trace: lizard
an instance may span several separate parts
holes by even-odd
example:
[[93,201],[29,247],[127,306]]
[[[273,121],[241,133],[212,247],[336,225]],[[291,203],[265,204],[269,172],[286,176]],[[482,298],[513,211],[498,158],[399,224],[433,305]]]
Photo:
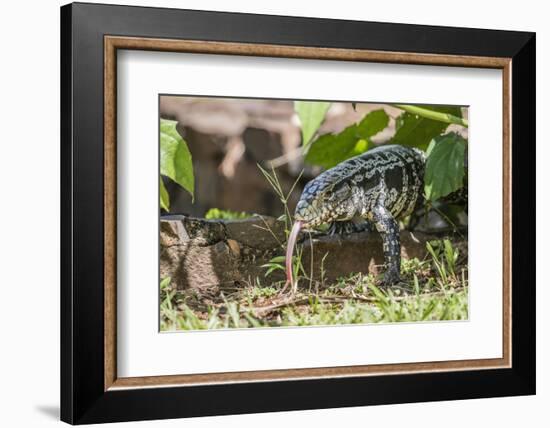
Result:
[[[422,150],[399,145],[383,145],[346,160],[327,170],[306,184],[297,204],[294,215],[295,221],[287,245],[287,280],[292,284],[292,253],[296,238],[301,228],[314,229],[324,224],[330,224],[330,233],[349,233],[362,230],[377,230],[382,237],[385,268],[383,283],[390,285],[400,281],[401,250],[400,241],[399,219],[410,214],[423,204],[424,175],[426,156]],[[362,220],[363,224],[357,224],[356,219]]]

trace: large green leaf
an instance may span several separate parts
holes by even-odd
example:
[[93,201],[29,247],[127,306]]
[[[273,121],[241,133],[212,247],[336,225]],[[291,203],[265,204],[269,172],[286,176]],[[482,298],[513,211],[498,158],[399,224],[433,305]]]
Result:
[[169,200],[169,195],[165,187],[162,177],[158,177],[160,178],[160,207],[168,212],[169,212],[170,201]]
[[194,197],[194,175],[191,154],[185,141],[179,134],[176,129],[177,122],[163,119],[161,119],[160,126],[160,173],[168,177],[177,183],[189,192]]
[[[425,151],[431,140],[445,131],[449,124],[448,122],[431,119],[415,114],[408,112],[404,112],[396,119],[396,132],[390,143],[420,148]],[[425,110],[431,110],[435,112],[446,113],[458,117],[462,117],[461,111],[460,107],[450,106],[421,106]]]
[[330,168],[347,159],[367,151],[372,145],[370,138],[385,128],[388,124],[389,118],[383,109],[379,109],[371,112],[364,117],[359,123],[351,125],[338,134],[326,134],[321,136],[311,144],[305,159],[307,163],[321,166],[325,168]]
[[322,122],[331,103],[328,102],[294,101],[294,108],[300,119],[302,130],[302,140],[303,146],[307,146],[317,131]]
[[380,109],[372,111],[363,118],[357,125],[357,131],[361,138],[369,138],[375,135],[380,132],[387,127],[389,121],[389,117],[383,109]]
[[449,133],[444,135],[435,137],[428,148],[427,155],[425,175],[425,191],[427,199],[432,201],[447,195],[459,189],[463,186],[464,172],[464,156],[467,142],[463,137],[456,133]]
[[[357,126],[354,124],[338,134],[326,134],[321,136],[311,144],[311,146],[305,157],[305,161],[310,164],[317,165],[327,168],[331,168],[344,160],[357,154],[355,148],[360,139],[357,133]],[[367,140],[362,140],[359,150],[363,149],[367,150],[370,146]]]

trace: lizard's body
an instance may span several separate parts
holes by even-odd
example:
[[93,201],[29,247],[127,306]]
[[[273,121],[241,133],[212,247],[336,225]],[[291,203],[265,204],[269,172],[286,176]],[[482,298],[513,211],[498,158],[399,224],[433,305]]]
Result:
[[314,228],[324,224],[331,224],[333,230],[339,232],[353,230],[353,219],[359,217],[373,227],[382,235],[386,268],[385,283],[394,283],[399,281],[400,267],[400,247],[398,218],[410,215],[423,200],[423,182],[425,163],[425,154],[420,150],[397,145],[388,145],[379,147],[347,160],[324,172],[307,184],[296,207],[295,218],[308,228]]

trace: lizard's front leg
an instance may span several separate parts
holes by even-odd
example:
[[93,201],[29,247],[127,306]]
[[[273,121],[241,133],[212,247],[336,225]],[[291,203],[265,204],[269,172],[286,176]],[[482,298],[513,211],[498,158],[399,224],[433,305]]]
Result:
[[383,242],[383,247],[386,269],[384,277],[384,283],[390,285],[400,281],[400,275],[401,255],[399,225],[388,210],[382,206],[376,206],[372,213],[374,226],[381,235]]

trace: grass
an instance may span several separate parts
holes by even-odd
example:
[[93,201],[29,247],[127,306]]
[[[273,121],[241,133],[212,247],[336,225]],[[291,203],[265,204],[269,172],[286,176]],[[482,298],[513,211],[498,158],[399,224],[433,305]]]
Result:
[[[468,287],[466,258],[460,258],[460,251],[448,240],[427,242],[428,257],[424,260],[410,259],[402,261],[402,283],[389,287],[381,286],[378,278],[371,274],[354,273],[329,284],[323,280],[315,281],[305,275],[306,269],[300,269],[298,277],[299,288],[294,292],[284,292],[284,282],[271,282],[268,276],[240,286],[214,287],[204,290],[177,290],[172,287],[168,277],[161,282],[161,331],[233,328],[274,327],[428,321],[443,320],[462,320],[468,318]],[[273,268],[281,261],[277,259],[267,266],[266,271]],[[301,259],[294,262],[301,264]]]
[[[318,280],[314,280],[312,260],[302,260],[303,248],[298,247],[293,258],[295,285],[290,291],[286,290],[285,281],[271,280],[273,272],[284,271],[285,258],[280,256],[274,258],[264,265],[265,276],[256,278],[245,284],[212,287],[207,289],[176,290],[170,283],[170,278],[162,279],[160,289],[160,331],[195,330],[239,328],[307,326],[448,320],[463,320],[468,318],[468,296],[467,257],[460,257],[460,251],[447,239],[426,243],[427,256],[425,260],[414,259],[402,260],[401,269],[402,282],[396,286],[386,287],[380,285],[380,279],[371,274],[352,273],[329,284],[326,280],[322,259]],[[274,168],[268,171],[257,165],[281,203],[287,239],[292,223],[292,217],[288,205],[289,197],[300,177],[295,182],[288,192],[284,192]],[[211,218],[243,218],[247,214],[218,210],[209,214]],[[281,243],[281,249],[285,250],[285,243]]]

